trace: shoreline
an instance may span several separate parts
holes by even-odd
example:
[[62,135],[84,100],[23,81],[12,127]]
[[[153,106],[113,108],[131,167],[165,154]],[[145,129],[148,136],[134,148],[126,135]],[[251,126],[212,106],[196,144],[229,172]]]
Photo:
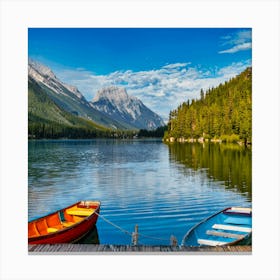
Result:
[[206,143],[231,144],[237,144],[240,146],[249,147],[253,146],[251,142],[246,143],[243,141],[242,140],[238,141],[226,141],[219,138],[214,138],[210,139],[201,137],[197,138],[187,138],[181,137],[177,138],[173,137],[169,137],[167,138],[163,138],[163,142],[170,143],[198,143],[202,144]]

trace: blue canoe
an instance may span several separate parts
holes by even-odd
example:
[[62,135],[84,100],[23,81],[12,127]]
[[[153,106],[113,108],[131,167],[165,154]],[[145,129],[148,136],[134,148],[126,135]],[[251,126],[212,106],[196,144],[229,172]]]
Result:
[[182,241],[182,246],[221,246],[232,245],[251,244],[252,228],[252,208],[230,207],[218,212],[211,216],[205,219],[193,227],[187,232]]

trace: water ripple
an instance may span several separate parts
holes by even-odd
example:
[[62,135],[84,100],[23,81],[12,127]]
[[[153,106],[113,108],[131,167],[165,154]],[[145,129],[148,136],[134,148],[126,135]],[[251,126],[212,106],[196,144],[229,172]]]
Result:
[[[87,141],[29,141],[28,190],[28,211],[29,219],[35,218],[64,207],[79,200],[90,199],[97,199],[101,201],[101,214],[114,223],[128,231],[132,232],[138,223],[140,233],[156,237],[159,239],[140,238],[139,242],[152,245],[169,244],[170,234],[175,235],[180,242],[187,230],[202,219],[225,207],[232,206],[251,206],[248,188],[242,178],[243,189],[228,186],[219,178],[214,178],[210,173],[210,167],[202,166],[197,170],[185,164],[192,161],[183,159],[189,156],[184,149],[184,156],[175,153],[159,141],[126,141],[91,140]],[[130,244],[132,238],[99,218],[97,226],[100,243],[105,244]],[[182,162],[178,160],[182,156]]]

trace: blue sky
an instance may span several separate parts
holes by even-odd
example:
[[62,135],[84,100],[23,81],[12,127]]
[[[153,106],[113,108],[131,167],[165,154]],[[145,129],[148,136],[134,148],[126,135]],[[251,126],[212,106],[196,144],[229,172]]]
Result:
[[252,37],[251,28],[133,28],[29,28],[28,33],[28,56],[50,67],[62,81],[78,87],[78,88],[89,101],[93,98],[98,89],[109,85],[124,86],[127,90],[128,94],[133,95],[141,99],[146,105],[166,119],[170,110],[175,109],[179,104],[188,99],[198,98],[201,88],[206,89],[219,84],[238,74],[252,64]]

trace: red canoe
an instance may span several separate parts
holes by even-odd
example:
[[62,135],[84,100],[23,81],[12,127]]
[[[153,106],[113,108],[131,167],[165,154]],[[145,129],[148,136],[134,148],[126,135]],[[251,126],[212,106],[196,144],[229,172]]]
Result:
[[71,243],[77,241],[87,234],[97,222],[99,210],[100,210],[100,201],[81,201],[58,211],[32,221],[28,222],[28,244],[42,244],[65,243]]

